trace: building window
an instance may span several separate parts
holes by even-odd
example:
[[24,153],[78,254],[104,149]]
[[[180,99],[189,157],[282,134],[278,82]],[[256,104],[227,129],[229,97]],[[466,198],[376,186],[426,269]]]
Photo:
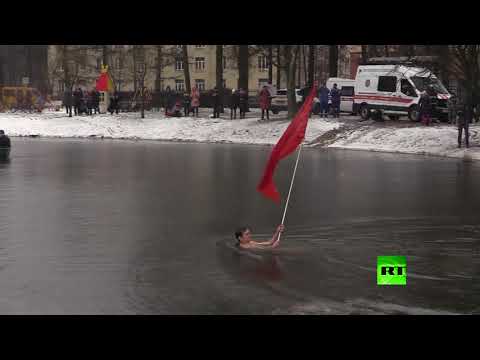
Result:
[[123,67],[123,59],[121,58],[117,58],[116,61],[116,68],[118,69],[122,69]]
[[261,90],[264,87],[262,86],[268,85],[269,81],[269,79],[259,79],[258,81],[258,85]]
[[207,46],[205,45],[195,45],[196,48],[204,48]]
[[97,58],[96,63],[97,63],[96,67],[99,72],[101,70],[102,60],[101,58]]
[[267,57],[265,56],[259,56],[258,59],[258,67],[260,71],[266,71],[268,70],[268,66]]
[[201,72],[205,70],[205,58],[203,57],[196,57],[195,60],[195,70]]
[[184,80],[175,80],[175,90],[178,91],[184,91],[185,87]]
[[205,89],[205,80],[203,79],[196,79],[195,82],[195,84],[199,91],[204,91]]
[[58,83],[58,88],[60,93],[63,93],[64,91],[64,82],[63,80],[59,80]]
[[180,71],[184,70],[183,63],[184,62],[180,59],[176,59],[175,64],[175,69],[176,71]]

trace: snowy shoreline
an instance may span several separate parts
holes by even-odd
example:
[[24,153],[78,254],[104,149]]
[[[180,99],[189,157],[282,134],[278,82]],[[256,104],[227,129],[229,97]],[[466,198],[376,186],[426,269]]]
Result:
[[[290,123],[283,113],[271,116],[270,121],[259,121],[260,115],[257,109],[252,109],[245,119],[230,120],[228,109],[219,119],[210,118],[210,109],[201,109],[199,118],[186,117],[178,118],[165,117],[162,112],[147,112],[142,120],[139,113],[121,113],[117,115],[104,114],[91,116],[75,116],[70,118],[63,112],[47,111],[43,113],[0,113],[0,126],[10,137],[70,138],[77,139],[150,140],[172,142],[248,144],[259,145],[274,145]],[[470,149],[457,149],[457,130],[455,126],[446,124],[439,124],[429,127],[411,123],[407,120],[378,122],[371,121],[361,122],[358,117],[344,116],[337,119],[322,119],[314,114],[309,121],[305,142],[308,147],[370,151],[461,158],[468,160],[480,160],[480,125],[472,124],[470,128]]]

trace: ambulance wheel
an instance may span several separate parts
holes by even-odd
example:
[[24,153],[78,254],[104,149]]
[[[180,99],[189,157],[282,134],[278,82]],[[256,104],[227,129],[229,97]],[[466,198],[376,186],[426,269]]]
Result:
[[361,117],[363,120],[367,120],[369,119],[371,114],[368,105],[364,104],[360,107],[359,113]]
[[418,112],[418,107],[414,105],[415,106],[411,106],[408,111],[408,118],[411,120],[409,121],[417,122],[418,120],[419,113]]

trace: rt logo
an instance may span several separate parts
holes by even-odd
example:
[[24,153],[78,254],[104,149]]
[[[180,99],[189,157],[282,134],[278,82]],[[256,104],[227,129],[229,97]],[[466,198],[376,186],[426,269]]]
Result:
[[406,285],[406,261],[405,256],[377,256],[377,285]]

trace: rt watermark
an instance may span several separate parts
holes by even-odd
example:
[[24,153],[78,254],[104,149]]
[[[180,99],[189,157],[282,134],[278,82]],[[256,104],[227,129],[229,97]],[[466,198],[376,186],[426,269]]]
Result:
[[377,256],[377,285],[401,285],[405,286],[406,284],[407,275],[406,260],[405,256]]

